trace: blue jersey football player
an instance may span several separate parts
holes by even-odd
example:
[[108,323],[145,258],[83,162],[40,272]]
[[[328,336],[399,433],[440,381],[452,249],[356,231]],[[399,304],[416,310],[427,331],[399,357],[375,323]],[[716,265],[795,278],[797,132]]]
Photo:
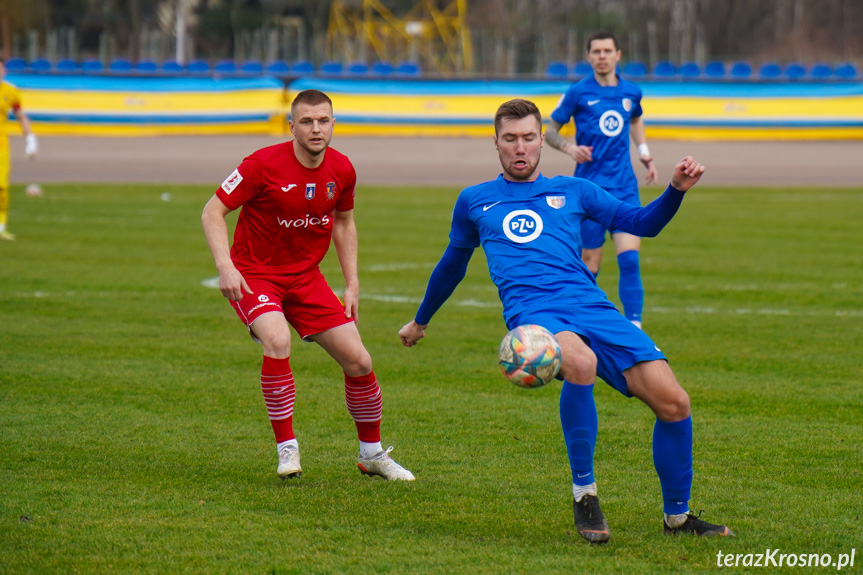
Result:
[[[588,37],[587,58],[593,70],[593,75],[573,84],[567,89],[552,113],[545,139],[549,145],[566,153],[577,162],[575,176],[590,180],[624,202],[640,206],[637,180],[630,159],[630,138],[636,143],[642,163],[648,168],[647,183],[657,183],[657,174],[646,141],[641,105],[642,91],[637,85],[619,77],[615,70],[621,56],[615,36],[607,32],[597,32]],[[644,296],[639,263],[640,238],[623,230],[592,221],[582,223],[583,260],[595,277],[599,272],[606,232],[610,232],[616,249],[619,272],[619,296],[625,316],[637,326],[641,326]],[[576,144],[563,138],[558,131],[572,119],[576,124]]]
[[653,437],[653,458],[661,485],[665,517],[664,531],[671,534],[731,535],[727,527],[708,523],[688,512],[692,477],[692,427],[689,397],[676,380],[662,352],[646,334],[621,315],[602,292],[580,256],[580,225],[585,219],[638,236],[655,236],[674,216],[687,190],[700,179],[705,168],[691,157],[683,158],[676,166],[669,186],[663,195],[643,208],[620,201],[586,179],[564,176],[545,178],[539,171],[540,150],[544,140],[540,113],[532,101],[512,100],[501,105],[495,116],[495,145],[504,172],[497,179],[464,189],[457,199],[453,213],[449,245],[433,271],[424,298],[414,319],[398,332],[403,344],[409,348],[423,338],[430,320],[464,276],[474,249],[483,246],[491,278],[497,287],[508,330],[522,324],[538,324],[555,333],[562,349],[560,416],[573,479],[575,525],[580,535],[591,542],[601,543],[610,539],[609,527],[599,507],[593,469],[593,457],[598,425],[592,388],[597,374],[623,395],[641,399],[657,415]]

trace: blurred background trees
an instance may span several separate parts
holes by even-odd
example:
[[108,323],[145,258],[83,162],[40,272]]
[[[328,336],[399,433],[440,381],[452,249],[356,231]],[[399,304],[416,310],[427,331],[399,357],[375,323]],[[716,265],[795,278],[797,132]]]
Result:
[[106,62],[115,58],[188,61],[197,58],[209,59],[310,61],[317,66],[326,61],[420,60],[425,71],[453,75],[510,76],[541,73],[552,60],[575,62],[584,58],[585,40],[592,31],[605,28],[618,34],[625,59],[642,61],[650,67],[660,61],[704,63],[711,60],[830,62],[848,61],[863,65],[863,1],[855,0],[0,0],[0,31],[4,56],[47,60],[95,58]]

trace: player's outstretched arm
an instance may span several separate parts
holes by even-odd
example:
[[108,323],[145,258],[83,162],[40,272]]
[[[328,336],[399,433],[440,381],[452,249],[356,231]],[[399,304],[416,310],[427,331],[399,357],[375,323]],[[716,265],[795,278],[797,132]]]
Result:
[[671,180],[671,186],[680,191],[686,192],[699,181],[706,168],[691,156],[686,156],[677,163],[674,169]]
[[549,119],[549,123],[545,132],[545,140],[550,146],[563,152],[570,156],[573,160],[580,164],[585,162],[592,161],[592,147],[586,146],[581,146],[563,137],[560,132],[563,126],[552,119]]
[[402,343],[405,347],[411,347],[417,344],[419,340],[425,337],[425,331],[429,324],[423,325],[417,324],[415,320],[413,320],[402,327],[399,331],[399,336]]
[[31,128],[29,118],[25,112],[19,107],[13,112],[21,127],[22,132],[25,137],[25,153],[28,159],[33,159],[37,156],[39,151],[38,146],[38,141]]
[[219,275],[220,292],[227,298],[233,301],[241,300],[244,292],[252,295],[253,291],[249,287],[241,274],[236,268],[231,260],[227,226],[225,216],[230,212],[227,208],[215,194],[205,206],[202,215],[202,224],[207,241],[215,262]]
[[647,145],[644,124],[641,116],[632,119],[630,123],[630,135],[638,150],[639,158],[648,171],[645,181],[648,185],[658,183],[658,174],[651,154]]
[[416,317],[398,332],[403,345],[410,348],[425,336],[425,331],[432,317],[453,292],[458,284],[464,278],[468,264],[473,253],[473,248],[459,248],[449,244],[442,257],[431,274],[424,298],[417,312]]
[[357,261],[358,253],[358,247],[357,232],[352,210],[344,211],[334,211],[333,241],[346,283],[345,291],[342,298],[345,306],[345,317],[358,320],[359,286]]

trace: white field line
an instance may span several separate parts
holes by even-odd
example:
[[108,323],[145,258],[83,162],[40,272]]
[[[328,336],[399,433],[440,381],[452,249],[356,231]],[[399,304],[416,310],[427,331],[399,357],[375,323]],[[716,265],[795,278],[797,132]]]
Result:
[[[732,315],[745,316],[749,315],[776,316],[863,318],[863,309],[835,310],[824,309],[796,310],[780,308],[742,308],[649,306],[645,308],[645,313],[688,315]],[[47,298],[77,298],[84,294],[101,298],[128,298],[128,291],[118,291],[101,291],[95,294],[74,291],[58,292],[41,291],[0,294],[1,298],[32,298],[36,299]],[[391,303],[420,305],[421,297],[394,294],[361,293],[361,299]],[[502,304],[497,300],[484,300],[470,298],[461,300],[449,300],[446,305],[476,308],[498,308]],[[205,279],[201,282],[202,286],[213,289],[218,289],[218,277]],[[147,296],[162,298],[170,292],[146,292]]]

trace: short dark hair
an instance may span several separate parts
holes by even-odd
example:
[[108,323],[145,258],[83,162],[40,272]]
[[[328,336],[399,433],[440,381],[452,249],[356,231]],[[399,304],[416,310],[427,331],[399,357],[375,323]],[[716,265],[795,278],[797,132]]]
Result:
[[617,39],[613,33],[606,31],[598,31],[593,33],[588,37],[587,42],[587,50],[589,54],[591,47],[592,41],[597,40],[601,40],[610,39],[613,41],[615,50],[619,50],[619,45]]
[[294,108],[298,104],[304,104],[312,106],[315,106],[326,103],[332,108],[332,100],[324,93],[315,89],[309,89],[299,92],[292,102],[291,106],[292,116]]
[[542,124],[542,116],[537,106],[531,101],[523,99],[514,99],[506,102],[499,106],[494,118],[495,135],[497,135],[500,124],[503,120],[516,119],[520,119],[532,115],[536,118],[541,128]]

